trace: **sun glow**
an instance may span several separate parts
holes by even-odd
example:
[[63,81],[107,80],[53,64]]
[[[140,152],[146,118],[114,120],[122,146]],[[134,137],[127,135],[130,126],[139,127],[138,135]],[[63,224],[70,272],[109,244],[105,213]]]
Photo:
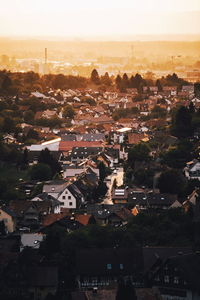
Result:
[[169,34],[173,33],[186,34],[190,33],[197,34],[200,32],[200,0],[170,0],[166,1],[156,0],[142,0],[138,1],[132,0],[103,0],[99,1],[95,0],[76,0],[72,1],[66,0],[14,0],[8,0],[6,1],[0,0],[1,7],[0,14],[1,25],[0,28],[0,35],[5,35],[44,36],[86,36],[136,34]]

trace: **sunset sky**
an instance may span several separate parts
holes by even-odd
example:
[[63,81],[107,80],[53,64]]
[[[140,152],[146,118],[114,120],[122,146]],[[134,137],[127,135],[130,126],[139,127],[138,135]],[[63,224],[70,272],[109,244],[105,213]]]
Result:
[[200,0],[126,0],[72,0],[0,0],[0,36],[46,36],[69,37],[112,36],[134,35],[141,34],[200,34]]

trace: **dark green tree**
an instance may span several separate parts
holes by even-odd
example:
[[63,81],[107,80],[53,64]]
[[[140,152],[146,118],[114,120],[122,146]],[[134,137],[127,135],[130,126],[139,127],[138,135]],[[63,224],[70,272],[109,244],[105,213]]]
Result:
[[119,89],[121,89],[121,85],[122,79],[120,75],[117,75],[116,80],[115,78],[115,83],[117,87],[117,89],[121,90]]
[[192,117],[190,112],[188,108],[183,106],[182,106],[178,108],[173,117],[172,121],[172,125],[171,130],[172,134],[178,137],[179,138],[186,138],[192,135]]
[[158,180],[158,188],[159,188],[161,193],[179,194],[180,195],[183,193],[187,185],[187,180],[181,172],[172,169],[164,172],[161,174]]
[[99,169],[99,175],[100,181],[102,181],[103,182],[106,176],[106,167],[104,163],[102,162],[100,162],[98,167]]
[[31,168],[30,172],[30,176],[32,180],[36,180],[43,181],[49,180],[53,177],[52,176],[51,168],[46,164],[39,163],[35,165]]
[[91,82],[97,85],[101,85],[99,84],[101,83],[99,75],[96,69],[94,69],[91,74],[91,79],[90,77]]
[[54,158],[54,157],[48,149],[49,148],[45,148],[45,149],[41,151],[38,159],[38,162],[44,164],[48,165],[50,167],[52,176],[56,175],[55,174],[60,172],[61,171],[61,167],[56,158]]
[[111,86],[112,85],[112,81],[109,76],[108,72],[106,72],[101,78],[101,84],[104,84],[106,86]]
[[64,118],[74,119],[73,118],[75,114],[75,111],[71,105],[66,105],[63,110],[63,114]]
[[162,92],[163,89],[161,83],[159,79],[156,81],[156,85],[157,87],[159,92]]
[[131,164],[135,161],[148,161],[150,158],[149,153],[150,155],[150,149],[149,145],[148,145],[144,143],[140,143],[136,145],[129,149],[128,156],[128,162],[132,163]]

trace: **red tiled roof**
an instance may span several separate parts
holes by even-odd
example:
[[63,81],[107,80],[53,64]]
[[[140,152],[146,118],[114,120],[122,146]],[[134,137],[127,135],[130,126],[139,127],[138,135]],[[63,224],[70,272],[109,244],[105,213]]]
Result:
[[89,142],[85,141],[61,141],[59,145],[59,151],[67,151],[72,150],[73,147],[101,147],[103,146],[102,142],[98,141]]
[[67,212],[62,212],[64,213],[56,214],[51,214],[44,216],[43,220],[42,221],[42,225],[44,226],[48,226],[61,219],[67,215]]
[[83,225],[88,225],[89,220],[91,216],[92,215],[85,215],[77,214],[79,215],[75,215],[75,220],[77,221]]
[[147,137],[144,133],[128,133],[128,143],[131,144],[137,144],[143,140],[143,139]]

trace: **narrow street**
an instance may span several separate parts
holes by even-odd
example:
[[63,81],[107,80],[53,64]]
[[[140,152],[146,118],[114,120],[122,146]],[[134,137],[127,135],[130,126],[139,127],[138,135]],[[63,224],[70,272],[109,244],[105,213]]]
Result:
[[112,199],[112,194],[111,196],[113,183],[116,178],[117,182],[117,186],[119,186],[123,185],[123,180],[124,172],[123,168],[119,167],[121,168],[116,168],[116,171],[113,171],[113,173],[105,179],[106,185],[107,183],[108,190],[101,204],[113,204]]

